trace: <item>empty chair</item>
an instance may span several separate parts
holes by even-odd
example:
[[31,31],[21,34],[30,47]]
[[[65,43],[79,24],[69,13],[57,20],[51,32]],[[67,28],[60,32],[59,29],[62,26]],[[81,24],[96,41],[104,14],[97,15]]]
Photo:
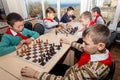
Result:
[[113,60],[111,65],[110,68],[110,72],[109,73],[104,80],[112,80],[115,72],[115,61]]
[[43,25],[39,23],[36,23],[34,26],[33,30],[37,32],[41,35],[45,33],[44,32],[45,30]]
[[30,30],[32,30],[32,23],[27,21],[26,23],[25,21],[24,27]]

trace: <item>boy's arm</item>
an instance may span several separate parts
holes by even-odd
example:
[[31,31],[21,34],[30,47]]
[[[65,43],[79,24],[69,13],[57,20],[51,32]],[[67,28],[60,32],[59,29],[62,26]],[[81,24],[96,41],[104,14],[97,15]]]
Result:
[[32,38],[33,39],[35,39],[39,37],[39,33],[34,31],[29,30],[25,28],[24,27],[23,34],[25,35]]
[[65,44],[71,45],[71,47],[72,47],[79,50],[79,51],[83,51],[83,49],[82,44],[78,43],[75,41],[72,42],[66,39],[62,38],[61,40],[60,38],[60,42],[64,43]]
[[1,41],[0,44],[0,56],[2,56],[16,50],[16,46],[10,46],[9,43],[9,39],[7,39],[7,38],[3,36]]
[[44,24],[47,29],[55,28],[54,27],[58,25],[58,22],[54,21],[55,22],[51,22],[47,20],[46,21],[45,19]]
[[83,52],[83,48],[81,43],[77,43],[76,41],[72,42],[71,43],[71,47],[72,47],[76,49]]
[[108,66],[105,65],[99,62],[92,62],[87,64],[86,64],[79,68],[76,67],[78,66],[73,66],[69,68],[64,76],[65,77],[60,76],[52,75],[45,72],[41,73],[38,74],[37,79],[40,80],[52,80],[50,79],[54,80],[56,79],[63,80],[90,80],[88,79],[93,80],[100,80],[104,78],[105,78],[105,76],[109,73],[109,69]]

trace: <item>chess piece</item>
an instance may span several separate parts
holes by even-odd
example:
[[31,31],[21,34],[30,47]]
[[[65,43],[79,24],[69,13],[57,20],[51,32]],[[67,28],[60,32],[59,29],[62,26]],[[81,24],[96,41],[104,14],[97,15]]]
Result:
[[48,39],[46,39],[46,44],[48,44]]
[[62,42],[60,42],[60,47],[62,47]]
[[25,59],[29,60],[31,57],[29,56],[28,55]]
[[58,32],[57,31],[56,29],[55,32],[56,36]]
[[66,37],[68,37],[68,33],[66,33]]
[[60,46],[58,44],[57,49],[58,50],[60,50]]
[[19,55],[19,51],[17,49],[16,54]]
[[36,58],[32,61],[36,63],[38,60]]

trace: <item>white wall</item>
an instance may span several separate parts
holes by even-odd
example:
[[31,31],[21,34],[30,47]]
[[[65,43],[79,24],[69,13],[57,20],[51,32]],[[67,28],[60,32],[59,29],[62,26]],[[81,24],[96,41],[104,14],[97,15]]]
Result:
[[80,4],[81,2],[80,9],[80,14],[81,14],[85,11],[89,11],[90,9],[89,10],[90,6],[90,0],[79,0],[81,1]]
[[27,12],[25,2],[24,0],[3,0],[4,7],[5,9],[5,13],[8,14],[12,12],[16,12],[20,14],[23,18],[26,18],[27,16]]

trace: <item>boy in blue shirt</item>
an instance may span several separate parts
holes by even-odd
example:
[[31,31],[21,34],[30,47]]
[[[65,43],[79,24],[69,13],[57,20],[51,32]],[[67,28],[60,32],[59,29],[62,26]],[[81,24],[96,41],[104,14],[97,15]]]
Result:
[[38,37],[39,37],[39,34],[37,32],[31,31],[25,28],[24,27],[24,21],[23,19],[19,14],[15,13],[10,13],[7,17],[7,22],[9,27],[5,34],[3,35],[0,43],[0,56],[2,56],[16,50],[17,49],[21,48],[24,43],[28,44],[32,42],[32,41]]
[[61,22],[66,23],[71,21],[75,19],[76,17],[72,14],[74,14],[74,8],[70,6],[70,7],[67,8],[67,12],[65,13],[61,19]]

